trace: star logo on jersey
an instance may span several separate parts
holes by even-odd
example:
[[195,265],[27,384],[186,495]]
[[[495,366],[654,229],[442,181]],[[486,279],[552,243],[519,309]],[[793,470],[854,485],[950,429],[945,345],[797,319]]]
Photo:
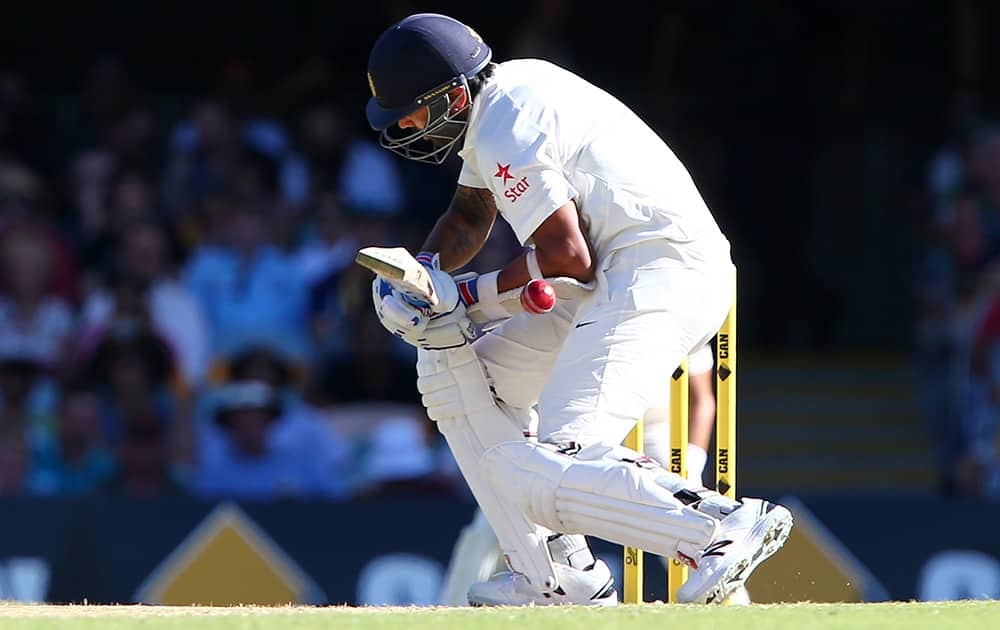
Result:
[[509,162],[507,165],[502,165],[498,162],[497,164],[498,170],[494,175],[494,177],[503,178],[502,184],[505,186],[508,180],[515,179],[515,177],[509,173],[510,166]]

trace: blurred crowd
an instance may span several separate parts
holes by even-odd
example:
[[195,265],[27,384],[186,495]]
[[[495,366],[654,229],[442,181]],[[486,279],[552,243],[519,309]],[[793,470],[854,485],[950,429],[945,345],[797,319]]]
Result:
[[952,114],[953,138],[932,155],[927,171],[928,215],[921,261],[917,268],[917,343],[922,401],[933,435],[946,494],[961,497],[983,497],[1000,500],[1000,290],[1000,124],[982,116],[976,95],[964,91],[956,98]]
[[[268,66],[265,55],[240,55],[217,49],[203,59],[178,59],[174,66],[192,76],[177,78],[171,65],[151,74],[142,62],[108,52],[58,66],[81,70],[54,87],[28,71],[0,70],[0,492],[62,497],[105,493],[138,496],[183,493],[205,498],[362,500],[394,493],[433,492],[472,498],[440,434],[426,418],[415,384],[415,350],[382,329],[371,307],[371,273],[352,262],[363,245],[403,245],[415,251],[451,198],[461,163],[455,154],[442,168],[410,163],[380,148],[362,113],[368,95],[362,69],[370,39],[388,23],[419,8],[398,2],[368,15],[373,31],[335,54],[304,42],[295,60]],[[537,2],[511,34],[506,56],[542,56],[572,66],[564,34],[569,2]],[[469,268],[497,269],[521,250],[506,224],[497,226]],[[232,17],[218,8],[214,20]]]
[[[405,164],[380,148],[363,124],[362,103],[338,104],[323,62],[308,62],[277,86],[259,86],[250,67],[233,59],[221,64],[213,90],[179,101],[158,101],[143,94],[121,60],[105,56],[88,67],[75,94],[54,107],[21,75],[0,71],[0,494],[67,496],[104,493],[144,496],[172,493],[252,499],[303,497],[344,500],[415,491],[466,493],[465,487],[432,423],[426,422],[415,386],[414,351],[381,329],[371,309],[371,274],[352,263],[359,245],[400,244],[415,248],[450,197],[456,170]],[[499,230],[477,262],[496,266],[516,243]]]
[[[417,247],[453,192],[458,157],[438,169],[406,162],[379,148],[362,115],[367,92],[362,70],[369,44],[387,23],[422,8],[404,1],[375,4],[349,25],[332,4],[205,6],[195,21],[184,12],[134,7],[111,18],[84,7],[43,31],[66,45],[0,65],[0,493],[51,496],[184,493],[211,498],[323,497],[339,501],[415,490],[469,495],[436,429],[425,419],[414,384],[413,351],[381,329],[371,310],[370,274],[352,263],[357,248],[371,243]],[[553,60],[610,89],[668,137],[708,193],[741,261],[746,339],[769,348],[830,348],[841,305],[858,304],[856,284],[893,298],[885,270],[855,273],[873,260],[901,267],[895,240],[845,262],[829,229],[879,213],[874,225],[896,225],[891,215],[870,211],[902,183],[903,169],[887,169],[881,149],[925,153],[926,122],[940,108],[927,95],[962,68],[945,54],[953,42],[977,39],[962,30],[929,42],[922,31],[901,29],[879,9],[822,5],[771,12],[749,5],[718,11],[699,2],[634,3],[596,19],[586,5],[544,0],[508,6],[517,19],[496,21],[488,5],[455,4],[490,39],[500,60],[531,55]],[[927,168],[927,222],[915,276],[920,390],[949,494],[1000,497],[1000,125],[985,119],[974,97],[957,99],[954,137],[933,155]],[[506,225],[500,221],[471,269],[495,269],[519,250]],[[882,324],[900,318],[863,311],[839,334],[852,341],[860,331],[908,344],[909,336]],[[27,21],[9,34],[14,47],[36,45]],[[924,25],[953,19],[941,8],[917,13]],[[138,14],[163,28],[131,31]],[[863,175],[867,196],[841,184]],[[782,173],[783,194],[773,195],[770,174]],[[820,279],[843,276],[843,286],[828,290]],[[975,34],[988,18],[960,22]],[[236,14],[255,28],[231,29]],[[178,31],[191,38],[189,46],[174,46]],[[636,32],[636,37],[607,39],[608,32]],[[117,46],[130,52],[122,56],[97,52]],[[794,299],[772,299],[795,286]]]

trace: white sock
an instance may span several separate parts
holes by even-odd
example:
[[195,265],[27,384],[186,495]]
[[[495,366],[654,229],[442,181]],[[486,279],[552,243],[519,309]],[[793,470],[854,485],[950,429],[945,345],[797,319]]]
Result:
[[565,564],[577,569],[586,570],[594,566],[595,560],[584,536],[576,535],[554,534],[547,541],[550,552],[554,562]]
[[658,439],[654,438],[645,440],[643,454],[649,457],[665,468],[669,469],[670,464],[669,459],[670,452],[669,445],[669,441],[665,439]]
[[669,457],[670,453],[669,436],[669,420],[664,409],[656,409],[649,412],[644,421],[643,454],[651,458],[665,468],[669,469]]
[[686,451],[686,463],[688,474],[688,480],[703,485],[702,478],[707,461],[707,452],[699,446],[692,443],[688,443]]

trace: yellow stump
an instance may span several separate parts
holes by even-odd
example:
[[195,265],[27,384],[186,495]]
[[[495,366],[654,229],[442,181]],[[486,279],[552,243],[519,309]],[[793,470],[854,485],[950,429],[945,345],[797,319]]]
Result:
[[717,379],[716,457],[716,483],[718,492],[736,500],[736,338],[736,325],[737,315],[736,292],[734,292],[733,301],[728,315],[718,334],[716,351]]
[[[686,449],[688,443],[689,401],[689,376],[685,359],[672,375],[671,379],[669,420],[670,424],[669,442],[670,446],[670,458],[669,467],[670,471],[687,478]],[[668,562],[667,574],[668,594],[668,602],[677,602],[677,591],[687,578],[687,567],[672,557]]]
[[[643,550],[626,546],[623,553],[624,578],[624,586],[623,601],[627,604],[637,604],[643,602]],[[643,453],[643,422],[641,418],[626,438],[624,443],[626,447],[638,452]]]
[[[729,313],[718,334],[716,348],[717,385],[716,436],[716,479],[717,491],[731,498],[736,499],[736,335],[737,302],[735,290]],[[689,378],[686,359],[672,376],[670,387],[670,470],[682,476],[687,477],[686,448],[688,442],[689,394]],[[643,602],[643,550],[625,546],[624,551],[624,603],[636,604]],[[669,602],[676,602],[676,592],[687,578],[687,567],[674,559],[669,559],[667,574]],[[643,422],[641,418],[625,441],[625,447],[643,453]]]

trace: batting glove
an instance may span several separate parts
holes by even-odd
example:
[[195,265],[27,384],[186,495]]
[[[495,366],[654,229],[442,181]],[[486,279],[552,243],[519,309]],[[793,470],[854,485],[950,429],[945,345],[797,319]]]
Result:
[[441,270],[439,255],[426,252],[420,252],[415,257],[428,271],[432,284],[434,293],[437,298],[438,302],[435,306],[431,307],[419,296],[407,295],[407,300],[417,306],[429,307],[435,313],[447,313],[453,311],[460,301],[458,288],[452,276],[446,272]]
[[451,311],[444,313],[435,313],[427,307],[413,304],[412,296],[406,295],[380,276],[376,276],[373,282],[373,301],[376,313],[381,324],[391,333],[416,347],[428,350],[438,350],[459,347],[466,344],[480,336],[481,330],[467,318],[464,306],[459,301]]

